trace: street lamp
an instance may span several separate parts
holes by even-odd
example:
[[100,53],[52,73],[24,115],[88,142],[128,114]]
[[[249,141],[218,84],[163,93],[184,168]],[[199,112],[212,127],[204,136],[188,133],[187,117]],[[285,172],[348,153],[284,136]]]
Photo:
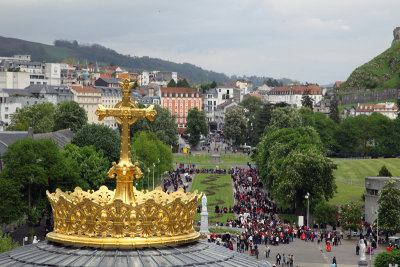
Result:
[[307,200],[307,231],[309,228],[309,195],[310,195],[307,191],[307,195],[305,197]]
[[159,182],[161,180],[160,177],[159,168],[160,160],[158,157],[158,176]]
[[147,176],[148,180],[148,184],[147,189],[149,188],[149,177],[150,169],[148,167],[148,178]]
[[155,163],[153,163],[153,191],[154,189],[154,173]]
[[377,237],[376,244],[378,250],[379,238],[379,229],[378,231],[379,223],[379,209],[375,212],[377,215]]

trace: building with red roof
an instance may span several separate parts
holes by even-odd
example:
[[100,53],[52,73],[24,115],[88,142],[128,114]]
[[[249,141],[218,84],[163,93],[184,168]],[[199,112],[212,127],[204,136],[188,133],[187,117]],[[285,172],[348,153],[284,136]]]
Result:
[[179,130],[181,133],[184,129],[186,124],[186,118],[189,110],[196,107],[200,111],[202,108],[202,94],[199,92],[191,88],[171,87],[160,87],[161,95],[161,106],[169,109],[172,114],[177,116],[177,121]]
[[396,104],[392,102],[385,102],[387,103],[369,104],[358,104],[356,111],[356,116],[361,114],[370,115],[374,112],[381,113],[381,114],[386,116],[391,119],[393,119],[397,118],[397,112],[398,108]]
[[322,91],[319,85],[297,85],[295,86],[285,86],[272,88],[268,93],[268,100],[275,103],[284,102],[292,106],[296,107],[300,107],[302,106],[301,102],[303,95],[307,94],[313,99],[314,103],[316,103],[322,100]]

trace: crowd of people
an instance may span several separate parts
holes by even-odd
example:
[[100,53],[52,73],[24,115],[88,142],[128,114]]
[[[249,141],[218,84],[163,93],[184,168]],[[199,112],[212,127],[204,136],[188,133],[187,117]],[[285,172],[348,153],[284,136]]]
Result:
[[[234,237],[226,235],[221,235],[221,241],[219,241],[218,236],[210,234],[209,241],[226,246],[228,248],[233,249],[235,242],[237,251],[241,253],[248,252],[258,258],[260,245],[265,245],[265,257],[270,259],[270,246],[278,246],[284,244],[288,244],[296,238],[305,242],[324,242],[327,247],[327,251],[331,251],[333,247],[341,244],[342,235],[335,231],[321,231],[308,229],[306,226],[299,227],[295,222],[281,221],[277,215],[280,211],[272,197],[264,190],[263,182],[259,178],[259,172],[249,164],[249,168],[233,168],[228,172],[231,176],[233,184],[235,204],[231,209],[236,215],[234,220],[228,220],[225,226],[235,227],[244,229],[243,233]],[[275,257],[277,265],[293,266],[294,262],[294,254],[288,255],[277,253]]]

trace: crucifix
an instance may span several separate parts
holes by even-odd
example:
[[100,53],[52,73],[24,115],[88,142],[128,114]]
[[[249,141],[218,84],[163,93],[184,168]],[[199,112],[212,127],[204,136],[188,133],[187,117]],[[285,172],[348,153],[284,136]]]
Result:
[[134,165],[131,160],[130,141],[130,125],[136,122],[137,118],[146,118],[151,121],[157,113],[152,105],[145,109],[138,108],[137,104],[130,100],[130,95],[131,89],[134,85],[134,82],[130,82],[127,78],[123,82],[119,82],[119,84],[122,89],[122,101],[118,102],[114,107],[106,109],[100,103],[95,113],[99,117],[99,121],[103,120],[106,117],[114,117],[117,122],[122,125],[121,138],[121,144],[120,159],[118,165],[114,162],[108,173],[108,177],[117,179],[116,191],[113,199],[119,199],[126,203],[135,202],[135,199],[133,191],[133,179],[134,177],[138,179],[142,177],[142,173],[137,162]]

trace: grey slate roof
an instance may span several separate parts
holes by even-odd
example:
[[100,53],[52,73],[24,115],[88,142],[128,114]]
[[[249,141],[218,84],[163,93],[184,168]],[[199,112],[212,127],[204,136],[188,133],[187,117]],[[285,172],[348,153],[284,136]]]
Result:
[[9,145],[18,140],[24,139],[24,138],[28,137],[28,131],[1,131],[0,134],[0,154],[3,155],[7,150]]
[[0,262],[1,266],[62,266],[116,266],[120,267],[135,266],[151,267],[162,266],[225,266],[230,267],[253,266],[260,266],[271,267],[272,265],[265,261],[257,261],[253,258],[247,255],[239,253],[203,240],[197,242],[181,245],[131,249],[101,249],[81,247],[64,246],[46,241],[35,244],[20,247],[8,252],[0,254]]
[[41,139],[51,138],[52,139],[56,142],[60,149],[63,149],[65,144],[66,144],[71,141],[74,135],[74,134],[71,130],[67,129],[57,131],[48,133],[34,134],[33,138],[36,140]]

